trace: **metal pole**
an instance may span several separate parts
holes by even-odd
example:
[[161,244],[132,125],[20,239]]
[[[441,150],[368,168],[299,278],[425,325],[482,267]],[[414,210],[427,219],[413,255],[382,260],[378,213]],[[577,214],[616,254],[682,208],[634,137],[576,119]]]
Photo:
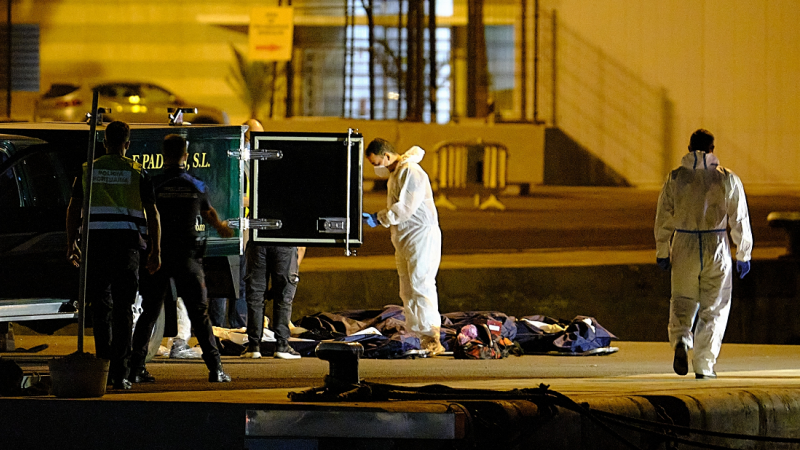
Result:
[[402,114],[403,95],[406,91],[405,78],[402,70],[403,44],[403,39],[402,35],[403,27],[403,0],[400,0],[398,4],[398,23],[397,28],[398,38],[397,57],[396,59],[398,91],[397,116],[397,120],[401,120]]
[[419,120],[416,113],[418,112],[416,103],[418,99],[417,92],[419,88],[418,82],[419,66],[419,59],[417,59],[417,48],[420,44],[418,39],[416,31],[419,27],[417,11],[419,8],[419,0],[409,0],[406,18],[407,48],[406,69],[406,120],[415,122]]
[[415,8],[415,38],[416,42],[414,60],[415,58],[415,67],[416,71],[414,84],[415,88],[415,110],[414,115],[416,121],[420,122],[423,120],[424,100],[424,87],[425,83],[424,76],[424,34],[425,29],[424,20],[424,7],[423,0],[419,1]]
[[79,287],[78,318],[78,353],[83,353],[84,348],[86,290],[88,258],[89,222],[92,188],[94,155],[96,143],[96,131],[98,103],[98,92],[94,89],[93,94],[92,107],[90,121],[90,135],[87,153],[87,162],[86,177],[84,180],[84,194],[82,210],[81,257]]
[[349,247],[350,243],[349,241],[350,236],[351,222],[350,208],[351,200],[351,180],[352,158],[351,159],[352,151],[352,142],[351,138],[353,133],[353,128],[348,128],[348,133],[346,141],[347,153],[346,196],[345,228],[346,232],[345,237],[345,256],[351,256],[352,254]]
[[373,0],[367,0],[366,6],[362,0],[362,5],[366,12],[368,20],[369,65],[368,69],[369,77],[369,106],[370,110],[369,115],[370,120],[375,120],[375,34],[374,6]]
[[557,61],[557,13],[555,9],[552,12],[552,117],[553,127],[557,127]]
[[521,50],[520,64],[521,68],[520,74],[521,78],[521,117],[523,121],[527,121],[527,69],[527,0],[521,0]]
[[488,95],[489,91],[489,77],[486,50],[484,15],[484,0],[467,0],[467,15],[468,19],[467,26],[467,87],[468,91],[467,112],[468,117],[486,118],[489,113]]
[[[270,88],[269,114],[269,119],[274,119],[274,108],[276,93],[276,81],[278,74],[278,63],[273,61],[272,66],[272,76]],[[282,6],[282,0],[278,0],[278,7]]]
[[533,74],[534,79],[533,84],[533,117],[534,123],[539,124],[544,123],[539,118],[539,23],[540,19],[539,6],[539,0],[535,0],[534,7],[534,51]]
[[[294,75],[293,58],[295,47],[293,38],[294,34],[292,35],[292,51],[290,56],[290,60],[286,62],[285,66],[286,86],[286,111],[285,118],[293,117],[294,101]],[[288,0],[287,6],[292,7],[292,0]]]
[[354,82],[354,70],[355,48],[355,25],[356,21],[355,12],[355,0],[352,1],[354,2],[349,5],[350,29],[349,52],[350,56],[349,65],[349,91],[347,95],[348,99],[348,118],[353,118],[353,104]]
[[429,56],[430,60],[429,93],[429,100],[431,115],[430,123],[437,123],[437,61],[436,38],[436,30],[437,26],[436,19],[436,0],[429,0],[428,26],[429,32]]
[[349,24],[349,6],[348,4],[349,0],[345,0],[344,3],[345,25],[343,30],[344,32],[344,37],[343,41],[344,45],[343,50],[342,81],[343,92],[342,93],[342,117],[347,117],[347,56],[348,52],[347,37],[347,32]]
[[9,119],[11,118],[12,90],[13,88],[12,81],[12,6],[13,0],[8,0],[7,3],[7,58],[7,91],[6,114]]

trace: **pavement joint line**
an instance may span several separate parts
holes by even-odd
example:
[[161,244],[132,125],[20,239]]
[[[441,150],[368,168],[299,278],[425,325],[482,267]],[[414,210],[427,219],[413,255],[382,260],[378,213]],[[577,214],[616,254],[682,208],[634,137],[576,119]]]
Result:
[[[481,253],[469,254],[443,254],[439,270],[499,268],[561,267],[596,266],[643,264],[655,264],[655,248],[646,249],[595,248],[531,249],[514,252]],[[373,255],[375,256],[337,257],[311,257],[304,259],[301,272],[340,272],[345,271],[396,270],[395,255]],[[758,247],[753,250],[753,259],[775,259],[787,252],[785,247]]]

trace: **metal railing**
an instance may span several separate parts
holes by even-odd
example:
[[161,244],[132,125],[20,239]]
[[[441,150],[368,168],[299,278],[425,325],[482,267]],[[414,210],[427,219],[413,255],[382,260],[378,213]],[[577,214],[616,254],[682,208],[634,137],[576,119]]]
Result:
[[[451,195],[468,195],[473,196],[475,206],[482,210],[490,208],[504,210],[505,206],[497,199],[497,195],[505,189],[507,184],[508,149],[504,145],[499,143],[475,141],[471,142],[447,142],[437,145],[433,151],[432,188],[437,193],[436,206],[454,210],[456,206],[446,196]],[[481,194],[489,197],[484,201],[480,202]]]

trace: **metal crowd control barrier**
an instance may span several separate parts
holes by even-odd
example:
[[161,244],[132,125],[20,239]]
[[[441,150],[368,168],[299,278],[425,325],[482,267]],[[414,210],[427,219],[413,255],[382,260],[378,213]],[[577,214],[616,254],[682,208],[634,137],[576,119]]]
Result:
[[[438,194],[435,203],[439,207],[455,210],[456,206],[448,199],[446,195],[473,195],[475,206],[482,210],[492,208],[505,211],[505,206],[498,200],[497,195],[506,188],[508,152],[506,147],[502,144],[478,141],[469,142],[447,142],[437,145],[433,151],[434,156],[433,177],[432,184],[434,192]],[[480,202],[481,195],[490,194],[486,201]]]

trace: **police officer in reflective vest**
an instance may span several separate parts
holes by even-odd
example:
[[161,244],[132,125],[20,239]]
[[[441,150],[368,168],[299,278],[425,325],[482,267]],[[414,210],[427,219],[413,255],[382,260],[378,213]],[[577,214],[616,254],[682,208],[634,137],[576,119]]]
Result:
[[[140,253],[143,243],[142,234],[149,234],[152,243],[146,267],[152,273],[160,268],[160,224],[152,182],[140,164],[124,156],[130,145],[130,128],[125,122],[115,121],[106,126],[104,144],[107,154],[96,159],[93,164],[92,185],[89,213],[89,233],[83,230],[82,237],[88,239],[86,298],[92,309],[95,344],[98,357],[110,360],[109,383],[116,389],[130,389],[128,364],[131,354],[131,332],[133,321],[132,309],[139,286],[139,271]],[[76,178],[67,212],[68,259],[77,266],[82,262],[77,240],[81,226],[82,205],[88,178],[87,164],[83,164],[83,177]]]
[[186,172],[186,163],[188,156],[186,140],[181,135],[171,134],[164,138],[162,152],[164,159],[164,172],[153,177],[156,196],[156,203],[161,213],[162,237],[162,268],[151,276],[145,275],[142,285],[142,312],[133,335],[132,382],[138,383],[155,381],[154,377],[145,369],[145,362],[151,334],[164,302],[164,294],[171,291],[170,280],[174,280],[178,295],[183,299],[209,373],[209,382],[228,382],[232,379],[223,371],[217,346],[208,312],[208,301],[202,259],[205,248],[206,224],[213,226],[221,237],[231,237],[234,233],[225,222],[221,222],[216,211],[209,202],[206,184]]

